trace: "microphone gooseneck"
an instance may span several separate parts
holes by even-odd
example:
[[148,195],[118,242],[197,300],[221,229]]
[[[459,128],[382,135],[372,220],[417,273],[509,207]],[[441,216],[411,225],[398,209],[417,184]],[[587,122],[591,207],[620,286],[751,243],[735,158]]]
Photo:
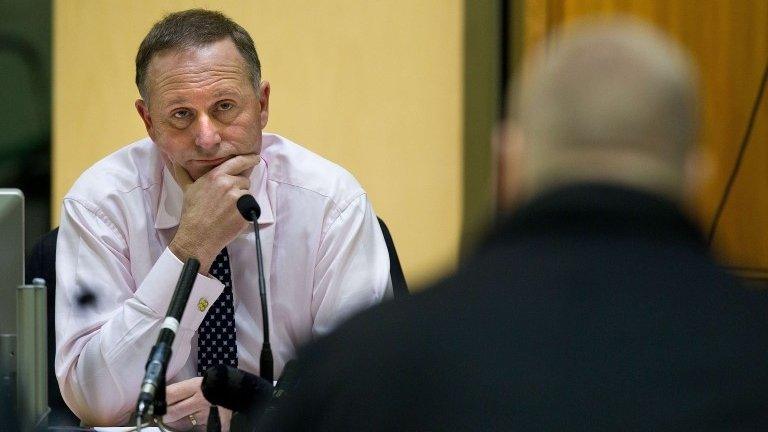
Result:
[[260,376],[272,384],[274,375],[273,356],[271,351],[268,312],[268,306],[266,292],[266,286],[263,268],[263,258],[258,225],[258,218],[261,213],[260,207],[252,195],[247,194],[240,197],[237,202],[237,206],[238,210],[245,219],[253,223],[255,236],[255,245],[257,258],[259,291],[262,311],[263,337],[263,344],[260,356]]
[[145,369],[145,373],[137,403],[137,417],[139,421],[146,415],[155,415],[160,416],[164,415],[166,410],[165,397],[165,377],[167,366],[172,354],[171,346],[195,281],[200,264],[196,258],[189,258],[182,269],[156,343],[151,350]]
[[221,432],[221,422],[219,413],[217,405],[212,405],[209,410],[208,420],[206,426],[206,432]]

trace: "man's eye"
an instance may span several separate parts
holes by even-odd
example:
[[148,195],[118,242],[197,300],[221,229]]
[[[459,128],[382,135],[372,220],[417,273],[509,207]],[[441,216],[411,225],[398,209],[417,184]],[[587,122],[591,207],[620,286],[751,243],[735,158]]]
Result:
[[223,111],[226,111],[232,109],[234,106],[234,104],[230,102],[221,102],[219,105],[219,109]]
[[175,112],[171,115],[175,118],[179,119],[183,119],[187,118],[190,114],[190,112],[186,110],[180,110]]

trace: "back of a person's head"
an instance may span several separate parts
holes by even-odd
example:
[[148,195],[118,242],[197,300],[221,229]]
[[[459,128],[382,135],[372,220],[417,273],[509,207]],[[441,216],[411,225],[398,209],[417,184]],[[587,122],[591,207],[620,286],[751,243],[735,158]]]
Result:
[[680,47],[649,25],[626,18],[584,20],[556,32],[538,47],[525,65],[521,79],[514,91],[515,103],[511,115],[521,132],[526,145],[526,158],[522,167],[527,173],[527,180],[534,191],[577,181],[611,181],[646,188],[678,198],[683,188],[685,165],[695,143],[698,120],[696,75],[688,56]]

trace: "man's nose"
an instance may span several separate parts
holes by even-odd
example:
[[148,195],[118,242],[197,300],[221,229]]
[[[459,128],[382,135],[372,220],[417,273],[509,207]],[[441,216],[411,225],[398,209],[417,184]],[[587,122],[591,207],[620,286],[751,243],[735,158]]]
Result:
[[221,139],[216,121],[205,115],[198,116],[198,126],[195,141],[195,145],[204,149],[209,149],[220,143]]

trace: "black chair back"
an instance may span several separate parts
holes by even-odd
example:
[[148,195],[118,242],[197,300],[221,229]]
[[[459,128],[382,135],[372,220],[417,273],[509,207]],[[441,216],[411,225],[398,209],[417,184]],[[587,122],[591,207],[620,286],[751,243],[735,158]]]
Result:
[[409,295],[409,291],[406,281],[395,247],[390,231],[384,222],[381,218],[377,218],[385,240],[388,251],[390,263],[390,276],[392,281],[394,298],[396,299],[406,297]]

